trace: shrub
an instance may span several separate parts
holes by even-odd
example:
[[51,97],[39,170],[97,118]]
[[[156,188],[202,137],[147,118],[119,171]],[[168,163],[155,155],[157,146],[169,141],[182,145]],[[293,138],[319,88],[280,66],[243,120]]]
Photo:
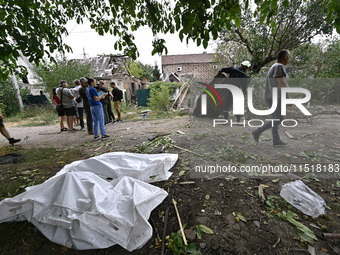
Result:
[[[3,115],[7,117],[19,113],[19,106],[18,101],[16,95],[16,91],[13,84],[11,79],[9,79],[5,81],[0,81],[0,107]],[[23,101],[27,96],[28,96],[30,92],[26,89],[20,89],[20,93]]]
[[160,86],[160,88],[155,87],[151,89],[150,94],[150,98],[148,104],[149,107],[154,111],[158,113],[163,113],[168,111],[171,106],[171,99],[170,101],[171,96],[169,88],[166,86]]

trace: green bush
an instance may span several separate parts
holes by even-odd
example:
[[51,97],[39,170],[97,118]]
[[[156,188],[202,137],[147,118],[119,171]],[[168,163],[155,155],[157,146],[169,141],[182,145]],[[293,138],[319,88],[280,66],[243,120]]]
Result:
[[150,90],[156,89],[161,90],[161,89],[163,86],[168,88],[169,90],[170,95],[174,94],[176,90],[180,88],[182,84],[173,82],[155,81],[157,82],[154,82],[148,86],[148,89],[152,89]]
[[10,80],[6,80],[8,81],[0,82],[0,107],[4,116],[9,116],[14,114],[18,112],[19,108],[15,93],[15,90]]
[[157,113],[161,113],[168,112],[171,106],[171,99],[170,101],[171,96],[169,88],[166,86],[160,86],[160,88],[155,87],[151,89],[150,94],[150,98],[148,104],[148,105],[151,109]]

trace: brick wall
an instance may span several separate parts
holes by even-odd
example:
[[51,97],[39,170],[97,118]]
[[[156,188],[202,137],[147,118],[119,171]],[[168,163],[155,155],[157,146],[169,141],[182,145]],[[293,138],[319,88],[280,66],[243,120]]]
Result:
[[[186,63],[184,64],[164,65],[163,66],[163,73],[168,73],[166,74],[174,73],[178,74],[180,76],[184,74],[193,73],[195,78],[210,78],[214,77],[219,69],[220,68],[214,69],[213,68],[213,64],[211,63],[200,63],[190,64]],[[180,66],[182,69],[181,71],[177,71]]]

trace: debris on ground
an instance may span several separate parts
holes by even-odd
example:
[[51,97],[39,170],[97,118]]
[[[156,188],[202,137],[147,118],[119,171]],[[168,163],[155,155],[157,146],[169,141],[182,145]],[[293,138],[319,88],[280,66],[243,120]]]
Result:
[[304,184],[300,179],[296,181],[292,182],[283,185],[280,195],[288,202],[302,212],[309,216],[316,218],[321,214],[325,214],[325,210],[326,204],[325,200]]
[[0,164],[5,164],[14,163],[18,161],[24,157],[24,156],[18,153],[11,153],[4,155],[0,157]]

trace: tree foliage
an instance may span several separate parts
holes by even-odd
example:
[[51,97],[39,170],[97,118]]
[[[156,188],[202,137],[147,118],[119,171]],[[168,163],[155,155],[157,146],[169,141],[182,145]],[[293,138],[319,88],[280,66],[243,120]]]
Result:
[[176,90],[176,89],[180,88],[181,84],[179,83],[173,83],[161,81],[158,81],[153,83],[148,86],[148,89],[150,89],[150,98],[148,104],[149,107],[158,114],[166,112],[171,108],[172,102],[172,97]]
[[[3,115],[7,117],[17,113],[19,112],[19,107],[16,95],[16,91],[12,83],[12,79],[8,79],[5,81],[1,81],[0,84],[0,107]],[[30,93],[30,91],[26,89],[21,88],[20,91],[21,96],[24,100]]]
[[[72,19],[76,20],[79,25],[86,19],[90,21],[91,27],[97,31],[100,36],[107,33],[117,36],[117,40],[114,44],[114,48],[135,59],[138,55],[133,32],[144,26],[150,27],[154,35],[152,54],[167,52],[165,41],[157,34],[178,32],[180,39],[188,42],[190,38],[199,45],[208,46],[209,40],[218,38],[219,32],[225,29],[230,29],[233,21],[238,27],[241,21],[239,17],[242,8],[248,9],[250,0],[239,1],[235,0],[198,0],[194,1],[184,0],[179,0],[175,2],[168,0],[161,1],[151,0],[96,0],[92,1],[82,0],[32,0],[28,1],[6,0],[0,0],[0,46],[0,59],[1,65],[6,68],[0,70],[0,79],[5,80],[9,74],[17,69],[17,61],[21,52],[37,65],[45,54],[53,61],[52,53],[57,52],[65,53],[71,50],[62,40],[62,36],[68,34],[65,26],[68,21]],[[278,13],[277,8],[280,0],[256,0],[258,15],[263,22],[266,18],[269,23]],[[328,5],[328,22],[336,18],[337,27],[340,32],[339,19],[335,17],[339,11],[339,0],[325,0]],[[296,1],[283,0],[284,5],[293,3]]]
[[160,81],[161,77],[161,73],[159,68],[156,62],[155,62],[152,72],[152,74],[155,82],[156,81]]
[[151,82],[152,82],[160,80],[160,72],[156,63],[154,67],[148,64],[144,64],[139,61],[129,61],[128,64],[127,68],[130,75],[140,79],[143,78],[149,79],[147,80]]
[[292,52],[293,56],[289,64],[290,70],[291,75],[295,78],[340,78],[340,39],[330,39],[332,40],[327,40],[322,43],[311,44],[307,44],[299,47]]
[[41,79],[41,84],[44,85],[51,95],[52,89],[58,87],[61,80],[66,80],[70,88],[74,87],[74,80],[87,76],[93,76],[94,71],[91,67],[91,64],[85,64],[78,62],[75,60],[69,61],[71,60],[64,59],[47,64],[45,63],[41,63],[37,66],[35,66],[35,70],[37,74]]
[[145,74],[145,70],[142,63],[138,61],[130,61],[129,63],[128,61],[128,66],[127,68],[130,75],[135,77],[139,79],[143,77]]
[[282,49],[287,49],[292,50],[311,41],[312,38],[319,34],[328,34],[332,32],[332,25],[327,23],[326,19],[328,14],[326,7],[318,0],[311,0],[307,1],[301,0],[292,1],[288,6],[285,0],[279,0],[277,3],[277,13],[271,20],[270,24],[264,23],[264,16],[257,15],[254,19],[254,12],[249,9],[244,11],[241,16],[240,25],[233,24],[230,30],[225,30],[222,34],[223,41],[219,47],[219,53],[223,55],[227,55],[227,60],[231,62],[240,62],[245,59],[249,59],[252,64],[252,71],[259,72],[262,67],[274,60],[278,51]]

